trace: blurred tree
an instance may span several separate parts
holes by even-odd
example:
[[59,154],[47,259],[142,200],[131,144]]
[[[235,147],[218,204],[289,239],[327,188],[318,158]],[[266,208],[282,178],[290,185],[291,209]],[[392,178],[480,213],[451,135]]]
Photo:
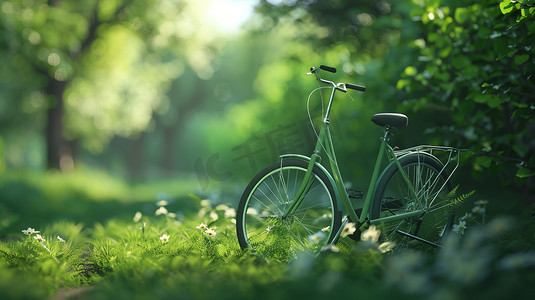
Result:
[[[533,91],[533,79],[535,75],[535,29],[533,1],[504,1],[499,5],[494,1],[457,1],[439,0],[429,1],[413,0],[414,5],[411,15],[417,19],[423,34],[412,42],[412,46],[418,50],[418,59],[404,70],[397,86],[406,93],[409,100],[405,104],[420,112],[432,111],[440,115],[444,122],[428,129],[435,137],[452,145],[471,148],[476,154],[474,164],[477,170],[495,170],[501,173],[505,183],[519,182],[526,199],[533,201],[533,179],[528,178],[535,175],[535,95]],[[511,165],[504,162],[516,163]]]
[[[92,151],[101,151],[113,135],[135,136],[148,127],[153,114],[158,108],[167,107],[168,100],[164,96],[171,80],[181,75],[185,64],[189,64],[199,77],[209,78],[213,72],[213,53],[218,47],[218,36],[199,26],[199,8],[197,2],[184,0],[166,1],[132,0],[104,1],[98,0],[16,0],[1,2],[0,40],[2,59],[11,62],[2,68],[2,74],[12,74],[14,84],[1,94],[13,117],[22,114],[29,123],[27,111],[40,115],[46,112],[47,167],[65,169],[73,166],[72,148],[75,141],[81,141],[82,146]],[[7,86],[10,81],[2,80]]]
[[[258,99],[266,99],[279,98],[292,100],[269,107],[270,112],[275,111],[285,118],[267,118],[261,123],[265,125],[282,120],[301,119],[306,121],[305,98],[314,86],[314,80],[303,75],[309,66],[323,64],[329,64],[338,68],[339,74],[323,74],[334,80],[367,85],[367,90],[364,94],[353,92],[348,93],[358,101],[345,101],[342,94],[333,109],[335,114],[332,124],[344,139],[337,142],[339,159],[353,162],[342,166],[348,170],[342,173],[358,178],[359,184],[366,185],[369,167],[378,145],[374,143],[378,130],[369,120],[370,116],[379,111],[393,111],[400,103],[396,86],[399,74],[415,55],[416,51],[408,46],[408,41],[412,41],[419,32],[415,23],[408,17],[411,1],[345,1],[341,0],[313,1],[304,0],[278,1],[261,0],[257,11],[262,15],[261,24],[256,30],[261,34],[272,31],[287,31],[288,39],[281,44],[280,55],[274,63],[261,69],[257,81],[257,86],[262,88],[259,92]],[[409,144],[418,136],[403,133],[403,144]],[[416,126],[411,125],[410,130],[417,130]],[[359,141],[371,141],[368,143],[359,143]]]
[[315,24],[319,26],[318,30],[321,34],[312,40],[315,45],[322,46],[329,48],[337,44],[342,44],[349,47],[351,53],[361,57],[378,57],[386,53],[389,49],[393,36],[397,37],[401,34],[400,29],[411,32],[413,27],[403,19],[410,9],[410,1],[404,1],[374,0],[355,1],[347,0],[302,0],[280,1],[260,0],[258,11],[271,21],[266,24],[268,28],[284,22],[289,22],[307,24]]

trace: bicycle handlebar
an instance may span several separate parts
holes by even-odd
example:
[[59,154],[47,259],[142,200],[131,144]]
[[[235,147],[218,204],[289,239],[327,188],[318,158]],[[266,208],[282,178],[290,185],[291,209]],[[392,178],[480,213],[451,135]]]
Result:
[[[327,81],[319,77],[318,72],[319,69],[327,71],[332,73],[336,73],[336,68],[327,66],[325,65],[321,65],[318,67],[314,67],[310,68],[311,74],[313,73],[316,74],[318,80],[327,83],[334,85],[338,89],[344,92],[346,92],[346,88],[347,88],[363,92],[365,92],[366,88],[365,86],[348,83],[339,84],[337,85],[330,81]],[[339,89],[340,85],[344,86],[340,88]]]
[[346,83],[346,88],[348,88],[359,91],[364,92],[365,92],[366,88],[365,86],[357,85],[349,83]]
[[321,66],[319,68],[323,70],[325,70],[332,73],[336,73],[337,69],[336,71],[336,68],[331,67],[323,65],[319,65]]

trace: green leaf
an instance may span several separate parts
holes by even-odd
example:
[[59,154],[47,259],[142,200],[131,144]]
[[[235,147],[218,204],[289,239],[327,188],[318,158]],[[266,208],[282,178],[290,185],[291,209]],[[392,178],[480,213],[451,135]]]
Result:
[[401,90],[410,85],[411,81],[406,79],[400,79],[397,83],[396,87],[397,87],[398,90]]
[[470,61],[467,57],[463,56],[454,56],[452,60],[452,64],[455,68],[459,70],[464,69],[468,66],[470,65]]
[[519,55],[515,56],[514,60],[515,64],[520,65],[524,63],[529,60],[529,55],[525,54],[523,55]]
[[431,42],[435,42],[438,38],[439,40],[439,35],[435,32],[431,32],[430,34],[429,32],[428,39]]
[[507,53],[507,56],[510,57],[514,56],[518,50],[519,49],[515,49]]
[[529,146],[525,145],[515,144],[517,145],[513,145],[512,147],[516,154],[520,157],[524,157],[529,152],[530,148]]
[[496,54],[497,59],[499,59],[505,56],[506,56],[509,51],[508,44],[508,40],[505,38],[498,37],[500,38],[496,38],[493,43],[493,47],[494,51]]
[[494,108],[498,107],[502,102],[500,98],[494,95],[486,94],[476,94],[474,97],[474,101],[480,103],[487,104],[489,107]]
[[470,16],[470,12],[468,9],[459,7],[455,11],[455,15],[454,17],[457,22],[461,24],[465,22],[469,17]]
[[449,56],[449,55],[451,52],[452,51],[452,47],[445,47],[439,52],[439,56],[441,57],[445,57]]
[[480,156],[476,158],[476,164],[482,166],[486,168],[490,167],[491,161],[492,163],[492,158],[487,156]]
[[514,6],[511,2],[511,0],[505,0],[501,2],[499,6],[502,13],[502,14],[506,14],[511,12],[513,10]]
[[517,171],[516,175],[517,177],[522,178],[532,177],[535,176],[535,170],[533,170],[523,167],[522,167]]
[[408,76],[414,76],[418,73],[417,69],[413,66],[407,66],[404,71],[404,74]]
[[430,78],[435,75],[438,71],[438,67],[436,65],[432,64],[431,64],[427,66],[424,72],[424,75],[426,78]]

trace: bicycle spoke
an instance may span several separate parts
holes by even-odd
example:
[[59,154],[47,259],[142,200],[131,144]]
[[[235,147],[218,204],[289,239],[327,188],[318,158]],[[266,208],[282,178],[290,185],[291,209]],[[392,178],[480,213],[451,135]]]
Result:
[[[296,166],[278,163],[255,182],[250,183],[252,187],[246,196],[244,206],[240,206],[237,218],[242,218],[238,227],[238,238],[241,246],[245,245],[253,250],[257,255],[264,256],[276,255],[279,259],[285,260],[294,256],[299,251],[308,251],[315,253],[328,242],[329,238],[334,234],[331,228],[337,228],[339,222],[334,221],[334,204],[332,194],[327,185],[328,181],[321,179],[313,172],[310,178],[310,187],[302,194],[299,205],[289,214],[288,210],[304,180],[307,169],[307,162],[299,161]],[[329,232],[318,242],[309,243],[309,237],[326,228],[330,228]],[[279,253],[283,249],[287,249]]]
[[[433,243],[438,243],[440,239],[447,220],[447,216],[452,214],[446,214],[445,210],[449,205],[447,197],[443,197],[451,187],[447,185],[448,177],[440,163],[436,160],[427,156],[414,154],[400,159],[400,164],[407,176],[408,182],[403,178],[397,168],[391,169],[378,185],[379,192],[374,201],[379,201],[380,214],[372,212],[373,218],[417,211],[425,212],[416,216],[398,221],[394,221],[390,224],[383,224],[384,233],[387,239],[391,239],[400,247],[407,246],[416,240],[397,232],[399,231],[408,233]],[[411,196],[409,189],[409,183],[416,195]]]

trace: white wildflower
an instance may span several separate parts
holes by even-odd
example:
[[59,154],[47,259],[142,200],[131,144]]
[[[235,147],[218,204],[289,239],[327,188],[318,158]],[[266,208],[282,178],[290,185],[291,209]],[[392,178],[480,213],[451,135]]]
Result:
[[169,218],[176,218],[177,214],[176,216],[176,213],[169,212],[167,215]]
[[230,208],[226,205],[224,204],[220,204],[218,205],[217,205],[215,209],[217,210],[224,211],[228,210]]
[[202,223],[199,225],[195,227],[198,229],[207,230],[208,228],[208,226],[206,224]]
[[225,210],[224,217],[227,218],[234,218],[236,215],[236,210],[233,208],[227,208],[229,209]]
[[218,220],[219,216],[218,215],[215,211],[211,211],[209,215],[212,220],[214,221]]
[[345,237],[352,234],[356,231],[356,228],[355,223],[346,223],[346,224],[343,230],[340,235],[341,237]]
[[161,242],[164,244],[168,242],[170,237],[170,236],[164,233],[160,238]]
[[231,223],[236,224],[237,224],[237,222],[235,218],[232,218],[231,221]]
[[337,253],[339,252],[339,248],[334,245],[335,244],[329,244],[327,245],[322,248],[322,251],[329,251]]
[[466,221],[460,221],[459,224],[454,224],[453,227],[453,232],[455,232],[459,234],[463,235],[466,228]]
[[216,234],[215,229],[218,229],[216,228],[212,229],[208,229],[204,232],[211,236],[213,236],[217,235],[217,232]]
[[211,208],[211,201],[207,199],[202,200],[200,202],[201,206],[207,208]]
[[378,248],[381,253],[385,253],[390,251],[395,247],[395,243],[391,242],[382,242],[378,247]]
[[156,210],[155,214],[156,216],[161,215],[166,215],[168,214],[168,210],[164,207],[162,207],[164,206],[160,207]]
[[166,200],[161,200],[157,202],[156,205],[160,207],[166,206],[170,203]]
[[33,234],[40,233],[40,231],[36,231],[35,229],[28,227],[28,229],[26,230],[22,230],[23,233],[27,235],[31,235]]
[[136,223],[140,221],[142,217],[142,213],[138,211],[137,213],[136,211],[134,218],[133,216],[133,221]]
[[372,243],[376,243],[378,242],[381,231],[378,229],[377,229],[375,225],[371,225],[368,229],[361,233],[361,240],[364,241],[371,241]]
[[319,244],[324,237],[326,235],[322,232],[320,231],[314,234],[309,236],[308,239],[309,242],[314,244],[317,245]]
[[323,228],[320,230],[323,232],[329,232],[331,227],[329,226],[327,226]]
[[60,242],[65,243],[66,241],[58,235],[57,238]]
[[318,220],[330,220],[332,218],[332,214],[330,212],[329,214],[325,213],[319,217]]
[[44,242],[45,240],[40,234],[36,234],[36,236],[34,236],[34,240],[35,239],[40,242]]
[[472,209],[473,214],[474,213],[483,215],[485,212],[485,207],[483,206],[478,206],[480,205],[476,206]]
[[271,225],[267,226],[266,230],[269,232],[271,231],[274,226],[275,228],[275,225]]
[[486,200],[480,200],[473,203],[477,206],[484,206],[488,204],[488,201]]
[[250,215],[258,215],[258,210],[257,210],[254,208],[250,208],[252,207],[248,208],[246,213]]

